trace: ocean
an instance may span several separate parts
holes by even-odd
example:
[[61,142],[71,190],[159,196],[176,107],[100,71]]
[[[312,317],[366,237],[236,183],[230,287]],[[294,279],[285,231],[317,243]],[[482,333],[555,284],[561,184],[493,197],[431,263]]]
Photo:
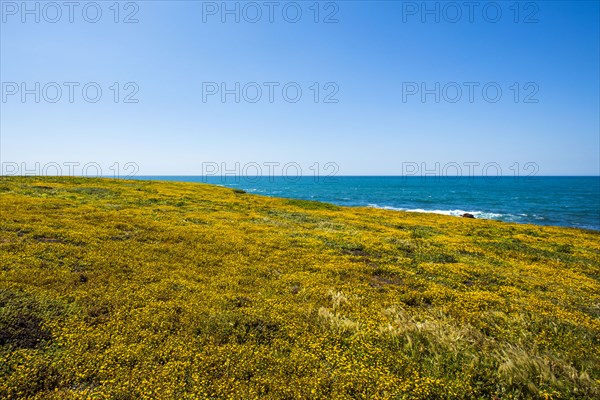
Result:
[[326,178],[303,177],[185,176],[139,176],[135,179],[142,179],[208,183],[234,188],[261,195],[326,202],[344,206],[364,206],[394,210],[444,214],[457,216],[470,212],[477,218],[532,224],[564,226],[600,230],[600,177],[532,177],[528,178],[498,177],[437,177],[341,176]]

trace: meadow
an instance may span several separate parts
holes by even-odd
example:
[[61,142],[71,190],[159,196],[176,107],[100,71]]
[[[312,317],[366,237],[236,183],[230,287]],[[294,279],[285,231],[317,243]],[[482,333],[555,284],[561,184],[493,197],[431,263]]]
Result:
[[55,177],[0,177],[0,399],[566,399],[600,399],[600,232],[579,229],[522,225],[474,219],[363,208],[345,208],[322,203],[257,196],[223,187],[189,183]]

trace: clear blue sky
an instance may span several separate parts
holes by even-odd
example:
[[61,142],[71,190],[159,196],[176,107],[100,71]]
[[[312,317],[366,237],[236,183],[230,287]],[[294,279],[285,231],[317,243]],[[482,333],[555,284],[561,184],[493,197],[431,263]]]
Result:
[[[142,174],[199,175],[204,163],[295,162],[306,168],[315,162],[335,162],[344,175],[401,175],[403,163],[498,162],[509,175],[507,167],[515,163],[537,162],[540,175],[596,175],[600,174],[599,77],[599,3],[590,1],[564,2],[519,2],[481,2],[471,11],[459,1],[461,16],[446,2],[431,2],[426,5],[440,15],[423,13],[421,2],[321,1],[316,24],[313,2],[298,2],[303,16],[294,24],[296,8],[288,2],[275,2],[272,24],[265,2],[239,2],[240,22],[235,23],[235,15],[221,14],[222,2],[178,1],[122,2],[117,24],[112,1],[101,2],[102,17],[94,24],[95,9],[81,2],[69,23],[69,8],[61,6],[62,17],[54,24],[58,10],[39,4],[40,23],[35,22],[36,15],[23,13],[21,2],[2,1],[1,48],[1,157],[2,163],[97,162],[109,176],[112,163],[136,162]],[[256,95],[252,85],[237,104],[232,93],[222,103],[220,95],[207,95],[205,82],[225,83],[229,88],[255,81],[263,88],[262,98],[254,104],[246,100]],[[98,103],[87,102],[81,95],[82,85],[95,81],[103,91]],[[283,99],[282,86],[295,81],[303,91],[297,104]],[[41,100],[37,104],[33,93],[21,98],[21,82],[32,90],[39,81]],[[440,102],[433,95],[410,94],[409,90],[434,89],[439,82]],[[62,97],[54,104],[55,88],[49,81],[62,85]],[[75,82],[73,103],[69,102],[66,82]],[[138,86],[137,103],[122,102]],[[337,88],[336,103],[325,103],[323,99]],[[264,82],[275,82],[273,103]],[[476,82],[472,103],[465,82]],[[498,102],[491,102],[496,86],[503,90]],[[114,81],[120,86],[118,104],[114,100]],[[256,23],[250,22],[256,15],[256,3],[263,14]],[[320,86],[318,102],[314,103],[315,82]],[[455,103],[456,85],[462,87],[462,95]],[[491,82],[487,101],[481,89]],[[122,23],[131,13],[138,23]],[[322,22],[329,16],[338,23]],[[237,2],[226,3],[233,10]]]

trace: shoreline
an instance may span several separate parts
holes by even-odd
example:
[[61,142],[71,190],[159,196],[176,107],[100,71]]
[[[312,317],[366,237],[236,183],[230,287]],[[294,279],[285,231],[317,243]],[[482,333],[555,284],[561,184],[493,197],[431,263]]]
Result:
[[[454,216],[461,216],[466,213],[474,215],[475,219],[480,219],[503,222],[541,226],[552,226],[587,230],[592,231],[600,231],[600,220],[596,223],[572,223],[553,221],[545,223],[544,221],[551,217],[535,213],[529,214],[520,209],[510,212],[499,210],[481,210],[474,206],[472,210],[460,208],[438,208],[428,209],[418,206],[418,201],[411,207],[399,207],[391,205],[383,205],[366,201],[361,204],[350,204],[329,199],[318,199],[306,196],[282,193],[271,193],[268,189],[250,186],[251,184],[243,185],[238,182],[229,184],[205,181],[209,177],[197,176],[155,176],[159,178],[172,178],[170,179],[152,179],[152,175],[132,179],[148,181],[201,183],[229,188],[239,188],[253,194],[276,198],[280,198],[322,202],[344,207],[365,207],[395,211]],[[368,179],[390,178],[399,179],[412,178],[416,180],[422,179],[418,177],[386,176],[341,176],[335,178]],[[581,178],[596,178],[600,180],[600,176],[545,176],[535,178],[556,178],[560,179]],[[239,181],[245,177],[232,177]],[[301,177],[307,180],[312,180],[312,177]],[[507,180],[512,180],[512,177],[501,177]],[[275,179],[286,179],[276,175]],[[484,179],[485,177],[477,176],[473,178]],[[471,178],[462,177],[466,180]],[[320,183],[314,186],[319,187]]]
[[[348,208],[361,208],[392,211],[397,212],[448,216],[453,217],[462,217],[463,214],[471,214],[475,217],[470,219],[500,222],[508,224],[528,225],[532,226],[577,229],[585,231],[600,233],[600,226],[581,226],[561,224],[543,223],[537,223],[526,221],[521,221],[509,220],[498,218],[490,218],[480,217],[483,215],[506,216],[507,215],[514,216],[514,214],[504,214],[491,211],[483,211],[475,210],[471,211],[459,209],[446,210],[438,209],[431,210],[419,208],[403,208],[374,204],[343,204],[338,202],[322,200],[316,200],[311,198],[286,196],[257,192],[257,189],[247,188],[239,188],[238,185],[228,185],[221,183],[206,182],[197,180],[201,176],[161,176],[167,178],[189,178],[194,180],[156,179],[151,179],[151,176],[143,176],[130,178],[98,177],[62,176],[0,176],[0,182],[4,179],[18,178],[49,179],[93,179],[113,181],[148,182],[192,184],[198,184],[218,187],[235,190],[241,190],[248,194],[267,198],[287,200],[295,200],[327,204],[332,206]],[[347,176],[351,178],[364,178],[364,176]],[[573,178],[569,176],[558,176],[555,178]],[[367,176],[367,178],[381,178],[378,176]],[[593,178],[600,178],[593,175]]]

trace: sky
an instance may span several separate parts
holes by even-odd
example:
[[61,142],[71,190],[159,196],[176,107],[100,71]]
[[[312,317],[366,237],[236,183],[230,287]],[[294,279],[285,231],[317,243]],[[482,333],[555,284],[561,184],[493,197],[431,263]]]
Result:
[[538,2],[274,1],[240,2],[166,1],[26,2],[1,0],[0,77],[2,84],[0,119],[0,156],[3,174],[60,174],[144,175],[267,174],[282,175],[290,164],[301,169],[302,174],[375,175],[401,175],[417,169],[442,174],[448,171],[480,175],[491,165],[503,175],[600,175],[599,1]]

